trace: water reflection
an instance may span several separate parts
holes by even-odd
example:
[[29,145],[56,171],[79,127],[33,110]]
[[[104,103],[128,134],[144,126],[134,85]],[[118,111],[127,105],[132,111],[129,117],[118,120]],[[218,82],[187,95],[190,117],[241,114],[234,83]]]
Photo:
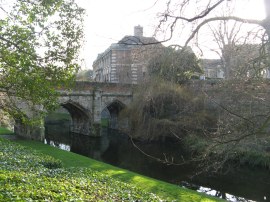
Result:
[[[137,149],[134,146],[126,135],[106,130],[102,131],[102,136],[98,138],[69,133],[68,129],[65,125],[51,126],[46,124],[46,143],[59,148],[77,153],[132,171],[151,177],[172,183],[211,195],[231,201],[267,201],[270,197],[270,177],[269,172],[256,170],[244,169],[236,173],[231,173],[230,175],[214,176],[198,176],[191,178],[196,172],[196,166],[190,165],[177,166],[160,163],[152,159],[143,154]],[[181,159],[181,155],[186,155],[181,151],[179,143],[174,142],[160,143],[146,143],[136,142],[137,146],[146,153],[159,158],[164,158],[165,153],[167,158]]]
[[225,200],[233,202],[256,202],[253,200],[249,200],[242,197],[238,197],[231,194],[227,193],[226,192],[217,190],[207,187],[200,186],[183,181],[181,184],[182,186],[183,187],[195,190],[202,193],[207,193],[205,194],[209,195],[224,199]]

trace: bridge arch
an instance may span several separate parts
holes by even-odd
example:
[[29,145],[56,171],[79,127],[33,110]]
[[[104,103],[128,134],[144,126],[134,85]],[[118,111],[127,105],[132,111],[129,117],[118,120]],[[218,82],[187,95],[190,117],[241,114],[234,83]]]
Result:
[[90,135],[91,131],[91,113],[86,109],[78,103],[71,100],[69,100],[65,102],[60,104],[63,108],[64,108],[70,113],[72,120],[70,131],[76,133],[87,135]]
[[124,109],[126,106],[124,103],[117,99],[114,100],[105,106],[105,107],[101,112],[101,126],[106,127],[113,129],[119,129],[119,117],[120,111]]

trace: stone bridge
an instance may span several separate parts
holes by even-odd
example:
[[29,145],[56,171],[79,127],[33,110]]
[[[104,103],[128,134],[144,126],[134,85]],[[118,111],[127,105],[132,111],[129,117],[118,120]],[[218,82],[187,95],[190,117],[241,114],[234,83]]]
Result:
[[[71,129],[70,127],[71,132],[94,136],[99,136],[99,133],[97,129],[100,124],[108,126],[111,128],[117,129],[119,124],[118,119],[119,112],[127,105],[132,101],[133,95],[133,85],[127,84],[104,83],[88,82],[76,82],[75,86],[70,90],[62,89],[58,91],[60,92],[59,101],[60,105],[64,108],[70,113],[72,120]],[[21,123],[16,123],[15,128],[15,133],[28,138],[41,140],[44,139],[44,129],[41,128],[37,129],[26,129]]]

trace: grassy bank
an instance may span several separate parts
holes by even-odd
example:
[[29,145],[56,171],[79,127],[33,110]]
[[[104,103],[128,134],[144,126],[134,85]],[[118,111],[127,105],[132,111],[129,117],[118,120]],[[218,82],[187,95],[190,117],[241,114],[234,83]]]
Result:
[[[64,151],[38,142],[30,141],[21,140],[16,141],[21,145],[34,149],[42,153],[53,157],[56,159],[60,159],[65,169],[77,169],[86,168],[98,173],[98,175],[101,173],[108,178],[112,179],[117,182],[127,184],[136,187],[136,189],[142,190],[147,193],[154,193],[155,198],[162,198],[168,201],[181,201],[185,202],[196,201],[219,201],[219,199],[214,198],[198,193],[194,191],[178,187],[178,186],[156,180],[143,176],[137,174],[126,170],[117,168],[113,166],[90,159],[86,157],[73,153]],[[151,201],[151,199],[143,198],[139,201]]]
[[[232,168],[235,167],[244,166],[252,168],[256,167],[268,170],[270,170],[270,154],[269,149],[270,137],[265,137],[261,138],[257,137],[256,138],[251,137],[236,143],[234,142],[223,144],[218,144],[214,147],[211,148],[211,140],[201,136],[197,135],[189,135],[182,140],[185,146],[186,151],[190,153],[198,154],[198,158],[200,158],[206,162],[206,160],[219,161],[219,166],[224,166],[228,165]],[[211,163],[209,167],[210,169]]]
[[141,189],[111,178],[101,173],[88,168],[63,168],[61,160],[37,152],[33,150],[11,142],[7,140],[0,139],[0,201],[6,202],[21,201],[71,201],[155,201],[162,201],[162,199],[154,194],[148,193]]
[[0,135],[9,135],[14,134],[14,132],[2,127],[0,127]]

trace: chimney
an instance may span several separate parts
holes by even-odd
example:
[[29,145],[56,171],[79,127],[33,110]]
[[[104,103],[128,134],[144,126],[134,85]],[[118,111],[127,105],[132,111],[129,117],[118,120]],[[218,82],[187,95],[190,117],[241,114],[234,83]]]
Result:
[[139,37],[143,37],[143,27],[139,25],[137,26],[135,26],[134,29],[134,36]]

